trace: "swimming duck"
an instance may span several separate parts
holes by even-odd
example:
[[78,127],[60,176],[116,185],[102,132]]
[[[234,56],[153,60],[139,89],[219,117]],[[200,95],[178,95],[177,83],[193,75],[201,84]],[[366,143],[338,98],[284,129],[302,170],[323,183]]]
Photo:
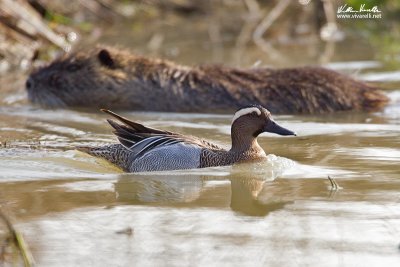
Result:
[[266,158],[266,154],[257,141],[258,135],[264,132],[275,133],[281,135],[296,135],[295,133],[278,125],[272,118],[271,113],[260,105],[251,105],[239,109],[233,116],[231,127],[232,146],[229,150],[202,139],[192,136],[188,136],[172,132],[150,128],[121,116],[109,110],[101,110],[117,119],[119,123],[113,120],[107,119],[108,123],[113,127],[120,144],[116,144],[99,147],[82,147],[78,149],[91,155],[103,158],[129,172],[142,172],[200,168],[231,165],[239,162],[257,160]]

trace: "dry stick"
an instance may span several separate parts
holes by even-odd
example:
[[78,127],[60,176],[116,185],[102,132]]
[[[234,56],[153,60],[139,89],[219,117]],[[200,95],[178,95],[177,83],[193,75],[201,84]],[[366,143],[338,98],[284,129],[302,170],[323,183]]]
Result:
[[162,47],[164,40],[164,35],[161,33],[154,33],[147,44],[147,47],[150,52],[151,50],[151,53],[156,54],[159,52]]
[[48,27],[43,21],[39,14],[30,6],[26,3],[22,1],[2,0],[0,3],[0,7],[5,13],[10,15],[24,22],[25,24],[30,26],[43,37],[66,51],[70,50],[70,44],[62,37],[57,34]]
[[9,34],[15,39],[22,43],[31,43],[34,39],[35,41],[35,36],[27,32],[20,28],[15,24],[14,19],[12,16],[1,16],[0,14],[0,23],[5,26],[1,26],[4,27],[4,31]]
[[25,241],[20,233],[16,230],[11,221],[4,213],[0,208],[0,218],[2,218],[6,224],[8,229],[11,234],[14,241],[20,251],[24,261],[24,265],[27,267],[30,267],[34,265],[34,259],[30,251],[27,246]]
[[328,175],[328,180],[329,180],[331,184],[332,190],[336,190],[335,191],[339,190],[339,186],[335,180],[329,176]]
[[[6,39],[6,41],[0,44],[0,51],[6,58],[19,58],[22,56],[28,58],[33,56],[34,52],[39,48],[40,44],[36,39],[36,37],[27,32],[14,22],[14,18],[11,16],[2,16],[0,13],[0,32],[2,32]],[[13,45],[9,42],[12,40],[17,42],[17,44]],[[14,46],[10,50],[10,46]],[[18,59],[15,61],[19,61]]]
[[337,26],[336,21],[335,14],[335,10],[333,6],[332,0],[323,0],[323,6],[325,15],[328,23],[333,24]]
[[291,0],[282,0],[277,3],[277,4],[260,23],[255,30],[253,34],[253,39],[257,46],[259,46],[263,51],[267,53],[272,57],[278,57],[282,59],[283,57],[282,55],[267,42],[263,39],[263,35],[283,12],[287,7],[290,4]]
[[101,0],[95,0],[103,9],[108,10],[108,12],[113,14],[114,15],[124,16],[126,17],[123,12],[118,11],[116,7],[115,9],[115,4],[112,2]]
[[208,33],[212,46],[212,57],[214,61],[221,61],[224,48],[223,45],[222,41],[220,19],[218,15],[214,15],[209,21],[208,26]]
[[260,12],[260,8],[258,2],[255,0],[243,0],[245,4],[249,11],[250,15],[254,15],[258,16],[258,15]]
[[[323,0],[323,5],[325,16],[327,21],[327,25],[333,25],[337,30],[337,25],[335,15],[335,10],[333,4],[331,0]],[[335,50],[335,41],[331,39],[333,37],[329,37],[326,43],[324,51],[319,60],[321,64],[322,63],[326,63],[329,62],[332,58],[334,54]]]
[[115,14],[111,13],[111,9],[108,9],[99,2],[94,0],[79,0],[79,3],[84,7],[97,16],[109,22],[112,22],[112,18],[108,15],[113,15]]
[[255,27],[261,17],[261,11],[259,6],[256,0],[243,0],[245,5],[248,9],[248,13],[246,16],[244,23],[238,36],[236,40],[235,47],[235,51],[234,49],[233,55],[235,59],[235,64],[241,66],[241,60],[245,47],[250,40]]

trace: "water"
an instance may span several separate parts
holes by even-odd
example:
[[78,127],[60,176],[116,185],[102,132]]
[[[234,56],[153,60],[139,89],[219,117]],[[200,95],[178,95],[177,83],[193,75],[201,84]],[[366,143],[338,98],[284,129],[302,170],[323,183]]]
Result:
[[[180,171],[152,174],[125,174],[103,161],[95,159],[73,149],[78,144],[103,144],[114,141],[104,114],[67,110],[56,112],[29,106],[21,107],[5,107],[0,110],[2,139],[8,140],[6,147],[1,149],[0,174],[2,204],[12,211],[34,254],[41,266],[65,265],[126,266],[133,261],[138,265],[182,265],[224,263],[228,265],[253,265],[255,258],[260,265],[279,266],[317,265],[323,260],[326,266],[353,266],[362,258],[371,266],[396,266],[399,260],[400,200],[400,171],[399,167],[400,153],[399,118],[390,113],[358,114],[344,113],[327,116],[276,116],[277,121],[298,133],[298,137],[261,136],[259,140],[262,147],[271,154],[265,162],[192,171]],[[145,122],[150,126],[205,137],[221,144],[229,143],[230,115],[196,114],[176,114],[125,112],[126,116]],[[334,178],[342,189],[331,191],[328,175]]]
[[[140,174],[126,174],[109,164],[74,150],[75,145],[104,144],[116,141],[106,121],[107,115],[95,110],[47,110],[27,104],[22,87],[26,75],[17,73],[2,78],[0,117],[0,204],[15,219],[17,227],[23,234],[39,266],[283,266],[387,266],[399,266],[400,260],[400,106],[398,73],[385,70],[380,62],[354,55],[350,63],[337,60],[326,66],[353,73],[366,80],[382,82],[393,102],[383,112],[369,113],[341,113],[319,116],[274,116],[280,124],[298,133],[298,137],[285,137],[263,134],[258,141],[269,155],[266,161],[256,163],[206,169]],[[125,112],[124,115],[153,127],[199,136],[221,144],[229,144],[230,114],[197,114]],[[183,52],[174,59],[181,62],[198,62],[206,53],[202,43],[199,47],[199,53],[185,54],[185,44],[176,43]],[[255,56],[263,58],[262,52],[252,52],[250,59],[238,63],[244,66]],[[332,177],[340,186],[340,190],[332,190],[328,177]],[[351,58],[352,54],[340,54],[338,58]],[[163,46],[171,50],[171,42]]]

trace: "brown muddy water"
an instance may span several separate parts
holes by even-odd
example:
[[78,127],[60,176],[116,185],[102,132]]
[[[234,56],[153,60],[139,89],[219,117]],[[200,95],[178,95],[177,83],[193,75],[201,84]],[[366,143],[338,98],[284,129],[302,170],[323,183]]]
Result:
[[[380,62],[350,52],[337,56],[349,60],[344,63],[334,58],[328,67],[353,73],[361,79],[379,82],[386,88],[392,102],[384,111],[373,113],[342,113],[320,116],[274,116],[282,125],[297,132],[298,137],[283,137],[264,134],[259,139],[260,144],[270,156],[265,162],[227,167],[145,174],[125,174],[105,162],[88,156],[73,149],[77,145],[115,142],[105,115],[92,110],[47,110],[26,103],[23,88],[25,75],[11,74],[1,78],[0,137],[0,203],[4,210],[13,217],[17,228],[24,236],[38,266],[382,266],[400,266],[400,81],[398,72],[385,70]],[[229,144],[230,114],[197,114],[124,112],[126,116],[151,126],[203,137],[221,144]],[[183,53],[173,59],[186,63],[203,54],[213,53],[200,43],[199,53],[190,58]],[[331,188],[328,176],[333,177],[340,187],[338,191]],[[252,56],[263,57],[263,52],[252,46]],[[221,58],[232,64],[235,60],[227,54]]]

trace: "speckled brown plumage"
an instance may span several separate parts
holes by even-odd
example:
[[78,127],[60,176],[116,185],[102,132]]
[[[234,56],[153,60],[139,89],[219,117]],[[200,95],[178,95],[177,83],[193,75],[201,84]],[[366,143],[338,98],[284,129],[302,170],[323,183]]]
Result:
[[130,154],[129,150],[125,149],[121,144],[109,144],[111,145],[107,145],[96,147],[88,147],[80,146],[76,148],[78,150],[86,153],[96,157],[102,158],[119,167],[125,171],[129,171],[129,166],[130,162],[129,158]]
[[243,69],[212,65],[190,67],[182,66],[166,60],[148,58],[113,48],[100,47],[88,52],[79,52],[66,56],[31,74],[27,82],[28,97],[32,102],[45,106],[55,107],[76,106],[138,110],[200,112],[230,111],[249,104],[256,103],[262,104],[274,113],[322,113],[346,110],[375,110],[381,108],[388,102],[388,98],[376,88],[337,72],[318,67],[305,67],[282,69],[259,68]]

